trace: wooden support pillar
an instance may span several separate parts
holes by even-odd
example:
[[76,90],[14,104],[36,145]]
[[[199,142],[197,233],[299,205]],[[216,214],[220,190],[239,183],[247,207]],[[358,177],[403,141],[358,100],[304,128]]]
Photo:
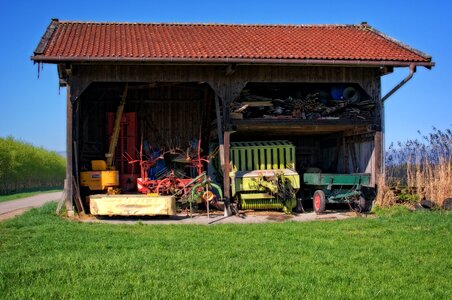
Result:
[[219,148],[220,164],[223,170],[224,166],[224,151],[223,132],[222,120],[221,116],[220,105],[219,96],[215,94],[215,106],[216,110],[217,128],[218,138],[219,144]]
[[[231,216],[230,200],[230,180],[229,176],[230,160],[229,146],[230,140],[230,134],[236,131],[231,131],[230,112],[230,104],[239,96],[241,91],[246,86],[246,81],[228,78],[227,80],[223,80],[214,81],[209,83],[212,88],[215,92],[215,104],[218,130],[219,144],[219,154],[223,172],[223,184],[225,208],[225,216]],[[220,97],[222,101],[222,116],[220,113]]]
[[374,136],[374,151],[373,156],[374,162],[374,166],[371,178],[371,183],[374,187],[378,188],[378,183],[381,177],[384,181],[384,143],[385,121],[385,109],[384,104],[381,100],[381,82],[379,74],[375,74],[375,77],[373,81],[373,98],[377,100],[376,114],[375,123],[377,126],[377,130]]
[[375,146],[374,149],[375,169],[374,174],[375,172],[374,181],[374,185],[377,185],[379,180],[382,175],[383,177],[383,162],[384,158],[383,141],[383,132],[378,130],[375,134],[374,138],[374,142]]
[[72,216],[74,214],[73,205],[73,148],[72,144],[73,136],[73,107],[71,99],[71,86],[67,84],[67,113],[66,136],[66,156],[67,154],[66,161],[66,180],[67,184],[66,189],[66,196],[65,203],[68,216]]
[[225,206],[224,204],[225,209],[224,212],[225,216],[230,216],[231,214],[230,201],[231,201],[230,197],[230,179],[229,175],[230,169],[230,135],[235,131],[225,131],[224,136],[224,156],[223,179],[224,200]]

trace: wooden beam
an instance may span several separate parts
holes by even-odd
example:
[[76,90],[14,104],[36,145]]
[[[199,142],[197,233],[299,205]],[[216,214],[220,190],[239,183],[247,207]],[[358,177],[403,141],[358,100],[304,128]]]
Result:
[[74,214],[73,207],[73,183],[72,185],[73,179],[73,148],[72,144],[73,124],[73,105],[71,99],[71,86],[67,84],[67,110],[66,139],[66,180],[67,184],[66,189],[67,187],[66,194],[66,208],[68,216],[72,216]]
[[75,201],[74,201],[76,205],[75,205],[80,216],[80,214],[85,214],[85,211],[83,205],[80,191],[79,174],[79,170],[78,165],[79,167],[78,156],[78,149],[76,140],[74,138],[73,145],[73,154],[75,170],[75,174],[73,176],[73,184],[75,189],[74,191]]
[[375,135],[374,140],[375,147],[374,148],[375,156],[374,154],[375,164],[375,173],[373,177],[373,185],[377,185],[379,180],[382,175],[383,177],[383,161],[384,157],[383,146],[383,133],[382,131],[378,131]]
[[114,156],[119,136],[120,130],[120,124],[124,108],[126,101],[128,90],[128,84],[126,83],[121,100],[116,113],[114,126],[112,135],[110,141],[109,150],[107,154],[106,153],[107,160],[107,164],[108,168],[111,168],[113,163]]
[[370,122],[362,121],[334,120],[263,120],[265,119],[257,120],[241,120],[236,119],[231,120],[234,130],[245,133],[250,132],[273,134],[316,134],[343,133],[347,136],[368,133],[374,131],[373,126]]
[[226,217],[231,215],[230,202],[231,204],[230,193],[230,180],[229,176],[230,168],[230,135],[235,132],[231,131],[227,131],[225,132],[224,133],[224,157],[223,180],[223,184],[225,209],[224,213]]
[[219,154],[221,167],[224,168],[224,148],[223,135],[223,131],[221,113],[220,109],[219,96],[215,94],[215,105],[216,111],[217,127],[217,131],[219,146]]
[[246,65],[238,65],[233,73],[229,76],[225,76],[225,65],[137,65],[115,64],[80,64],[75,66],[73,73],[80,81],[105,82],[208,82],[214,90],[225,83],[230,86],[237,82],[278,82],[285,83],[289,82],[320,83],[357,83],[370,94],[371,92],[369,83],[378,78],[377,73],[380,74],[379,68],[351,67],[285,66],[268,66]]

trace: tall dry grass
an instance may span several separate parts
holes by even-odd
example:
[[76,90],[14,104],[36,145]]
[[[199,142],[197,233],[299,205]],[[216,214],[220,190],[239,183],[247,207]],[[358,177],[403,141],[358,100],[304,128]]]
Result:
[[393,190],[391,188],[387,183],[387,182],[383,176],[380,176],[378,180],[378,192],[375,201],[378,206],[383,207],[387,207],[391,206],[395,204],[397,200]]
[[420,138],[422,139],[409,140],[403,143],[399,142],[397,146],[391,145],[386,154],[386,172],[379,185],[379,192],[377,196],[377,205],[386,206],[393,204],[397,201],[397,196],[391,190],[403,187],[410,193],[416,195],[418,200],[428,199],[434,202],[437,206],[442,207],[445,199],[452,198],[452,132],[449,128],[443,131],[433,128],[431,133]]

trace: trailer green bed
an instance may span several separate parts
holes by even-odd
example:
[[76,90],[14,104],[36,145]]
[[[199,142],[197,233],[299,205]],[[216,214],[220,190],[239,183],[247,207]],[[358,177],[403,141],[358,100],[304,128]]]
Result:
[[305,192],[312,196],[314,211],[318,214],[323,213],[327,204],[330,203],[345,203],[356,204],[356,206],[360,211],[364,211],[370,208],[371,201],[365,197],[362,191],[363,187],[371,187],[370,183],[371,175],[367,173],[341,174],[322,173],[304,173],[302,185]]

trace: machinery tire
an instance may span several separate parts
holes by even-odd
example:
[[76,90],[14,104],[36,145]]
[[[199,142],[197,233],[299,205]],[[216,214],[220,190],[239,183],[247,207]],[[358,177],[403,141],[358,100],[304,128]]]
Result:
[[361,213],[370,211],[372,206],[372,201],[367,200],[365,197],[361,196],[359,198],[359,204],[358,202],[359,208],[359,212],[361,212]]
[[353,87],[348,87],[344,89],[343,94],[343,98],[346,100],[351,101],[349,102],[354,103],[356,102],[360,99],[360,95],[358,90],[357,90]]
[[321,190],[317,190],[314,192],[313,199],[313,207],[314,211],[316,214],[320,214],[324,213],[326,205],[326,200],[325,193]]

